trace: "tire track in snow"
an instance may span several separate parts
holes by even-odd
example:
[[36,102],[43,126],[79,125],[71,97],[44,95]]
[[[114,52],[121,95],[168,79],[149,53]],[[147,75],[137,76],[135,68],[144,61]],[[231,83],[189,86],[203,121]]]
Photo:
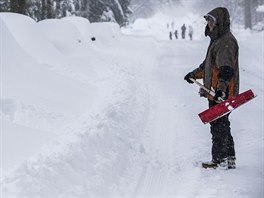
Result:
[[159,84],[160,80],[159,71],[162,65],[159,62],[152,72],[152,75],[150,81],[150,94],[151,102],[150,117],[148,127],[148,132],[149,130],[151,135],[149,145],[146,145],[147,154],[151,158],[144,174],[143,182],[140,181],[141,185],[139,189],[136,189],[136,197],[149,197],[161,195],[166,181],[165,175],[163,170],[165,164],[168,164],[168,159],[172,149],[174,136],[173,132],[172,120],[174,119],[169,120],[168,117],[170,110],[171,112],[170,105],[172,103],[165,93],[163,93],[167,91],[164,85]]

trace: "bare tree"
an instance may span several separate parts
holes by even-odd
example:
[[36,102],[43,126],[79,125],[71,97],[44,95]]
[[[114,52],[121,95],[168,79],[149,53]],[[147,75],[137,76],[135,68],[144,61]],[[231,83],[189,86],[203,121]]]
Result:
[[26,14],[26,0],[10,0],[10,11],[13,12],[22,14]]
[[[59,18],[64,17],[70,15],[75,15],[84,17],[88,19],[92,22],[111,21],[117,22],[121,26],[125,26],[128,22],[128,18],[131,13],[131,11],[129,7],[131,0],[0,0],[0,11],[11,11],[17,13],[27,14],[35,20],[37,21],[49,18]],[[146,0],[151,1],[153,0]],[[174,1],[176,0],[169,0]]]
[[52,0],[47,0],[47,2],[45,3],[47,3],[46,7],[47,11],[47,18],[52,18],[53,16],[53,11]]
[[18,12],[18,0],[10,0],[10,11],[16,13]]
[[26,0],[19,0],[18,3],[18,8],[17,12],[21,14],[26,14]]
[[248,29],[252,29],[252,17],[251,12],[252,0],[244,0],[244,16],[245,22],[244,26],[245,24],[245,29],[250,28]]
[[42,20],[46,18],[46,0],[41,0],[41,18]]

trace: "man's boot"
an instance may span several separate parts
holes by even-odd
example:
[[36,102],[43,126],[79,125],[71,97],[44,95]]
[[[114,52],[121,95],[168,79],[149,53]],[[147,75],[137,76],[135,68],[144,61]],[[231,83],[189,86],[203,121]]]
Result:
[[236,159],[233,155],[232,157],[228,157],[227,159],[228,163],[228,169],[235,169],[236,167],[235,159],[236,161]]
[[228,160],[229,159],[225,158],[221,160],[219,164],[219,169],[223,170],[227,170],[228,168]]
[[206,168],[211,168],[216,169],[218,166],[219,165],[216,161],[212,160],[213,161],[203,162],[202,163],[202,167],[208,169]]

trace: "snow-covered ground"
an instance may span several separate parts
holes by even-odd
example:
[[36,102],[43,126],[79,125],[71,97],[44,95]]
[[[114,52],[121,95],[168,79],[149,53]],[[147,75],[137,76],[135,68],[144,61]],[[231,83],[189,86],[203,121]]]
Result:
[[[58,20],[47,20],[37,23],[25,16],[1,12],[0,17],[1,109],[1,192],[0,197],[6,198],[37,197],[109,198],[113,197],[132,198],[196,198],[201,197],[259,198],[264,197],[263,153],[264,141],[263,133],[264,107],[264,32],[254,33],[249,31],[233,30],[240,44],[240,60],[241,92],[251,88],[258,96],[251,102],[234,111],[230,116],[237,157],[237,170],[205,170],[198,165],[201,161],[210,160],[211,139],[208,125],[203,125],[196,114],[207,108],[207,101],[197,95],[198,87],[186,83],[183,79],[185,74],[199,65],[205,56],[209,40],[203,37],[204,22],[200,17],[190,13],[185,19],[160,15],[148,20],[141,20],[121,32],[117,25],[109,23],[93,24],[82,18],[70,17]],[[194,26],[194,41],[181,39],[169,41],[166,23],[173,21],[178,29],[183,23]],[[92,42],[91,37],[97,38]]]

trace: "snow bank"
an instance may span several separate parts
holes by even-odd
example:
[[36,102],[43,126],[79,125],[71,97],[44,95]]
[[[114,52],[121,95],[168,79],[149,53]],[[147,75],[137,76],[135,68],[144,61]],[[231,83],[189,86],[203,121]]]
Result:
[[71,23],[76,26],[76,27],[79,31],[82,36],[87,42],[91,42],[91,39],[93,35],[92,35],[91,31],[90,24],[89,20],[81,17],[72,16],[70,17],[65,17],[61,19],[64,20],[65,20]]
[[[97,97],[97,88],[92,88],[91,84],[84,83],[79,80],[75,80],[57,72],[49,65],[39,63],[31,56],[27,52],[19,43],[20,39],[13,36],[19,30],[13,30],[8,28],[9,19],[4,22],[0,17],[1,29],[1,50],[1,67],[1,95],[0,99],[1,105],[0,109],[1,115],[1,132],[4,143],[2,149],[3,169],[7,170],[19,164],[21,160],[25,160],[34,154],[40,151],[42,146],[57,138],[59,133],[65,134],[75,121],[74,117],[82,114],[88,110],[93,110],[94,99]],[[45,48],[45,54],[50,53],[45,61],[50,63],[54,66],[58,66],[54,60],[59,59],[53,59],[54,55],[49,45],[42,46],[43,39],[39,44],[39,48]],[[35,28],[31,26],[27,26],[28,35],[33,37],[33,42],[32,46],[36,49],[37,45],[34,40],[37,36],[33,34]],[[13,26],[16,21],[10,21]],[[13,137],[17,138],[12,142]],[[22,20],[17,20],[18,24]],[[10,31],[16,32],[14,34]]]
[[[3,77],[2,81],[3,87],[3,96],[6,98],[10,98],[16,100],[25,104],[25,105],[29,105],[29,104],[43,107],[44,109],[48,107],[59,114],[79,112],[82,112],[83,108],[83,103],[80,101],[91,102],[92,96],[91,98],[92,93],[87,91],[87,85],[83,85],[81,82],[74,81],[55,72],[49,66],[40,64],[27,54],[24,49],[20,47],[17,40],[12,35],[3,22],[1,31],[4,38],[2,41],[1,46],[5,49],[2,53],[2,73]],[[50,54],[48,61],[52,61],[53,51],[46,51]],[[69,103],[75,104],[70,106]],[[68,94],[70,90],[72,94]],[[28,31],[31,28],[27,27]],[[79,96],[81,92],[82,97]],[[49,50],[49,48],[45,49]]]
[[[9,133],[13,134],[17,133],[24,134],[27,138],[26,128],[37,133],[40,129],[43,133],[51,132],[55,138],[59,134],[71,130],[73,122],[82,122],[75,118],[87,112],[93,111],[99,105],[94,105],[94,98],[98,102],[99,93],[101,98],[105,98],[103,94],[110,94],[112,88],[102,93],[98,92],[98,87],[100,83],[95,84],[93,80],[97,78],[97,74],[89,64],[89,58],[85,63],[86,77],[82,77],[81,71],[70,69],[75,64],[69,65],[69,62],[62,67],[60,64],[66,60],[67,53],[64,51],[59,52],[43,34],[50,31],[46,30],[41,31],[40,26],[27,17],[21,15],[1,13],[0,24],[1,22],[1,50],[1,68],[1,116],[10,121],[16,125],[22,125],[25,129],[21,130],[17,127],[13,127],[4,128],[4,137],[8,138]],[[77,53],[74,50],[75,44],[80,35],[76,28],[62,19],[60,26],[67,29],[62,41],[61,37],[54,38],[56,42],[60,42],[67,47],[67,44],[72,53]],[[20,159],[19,154],[13,156],[13,160],[7,159],[9,151],[7,148],[4,153],[5,168],[12,168],[16,163],[16,158]],[[44,62],[52,65],[42,64],[39,63],[40,57],[45,58]],[[88,53],[87,48],[83,47],[76,50],[81,49],[83,53]],[[56,28],[55,35],[61,34],[61,29]],[[48,25],[52,26],[54,21],[47,21]],[[17,147],[17,150],[27,153],[27,151]],[[107,69],[103,66],[102,70],[107,73]],[[18,26],[22,24],[27,24],[23,26]],[[9,143],[11,141],[4,139]]]
[[89,54],[89,47],[87,42],[74,25],[66,20],[54,19],[51,19],[47,20],[41,21],[37,23],[38,28],[42,33],[58,50],[59,51],[64,54],[77,54],[81,52],[85,51]]
[[[55,135],[43,130],[35,129],[14,123],[5,118],[2,114],[1,125],[1,130],[5,133],[2,133],[1,141],[2,157],[3,161],[0,165],[1,170],[8,170],[12,169],[16,167],[33,156],[38,154],[43,148],[45,146],[52,143],[52,141],[57,138]],[[5,103],[3,106],[6,107]]]
[[45,38],[40,30],[36,26],[36,22],[31,18],[24,15],[17,14],[11,13],[0,13],[0,17],[2,21],[2,23],[6,25],[10,32],[16,40],[19,45],[24,49],[26,53],[35,58],[37,62],[41,63],[45,63],[50,65],[54,64],[59,65],[64,65],[63,59],[59,51]]
[[130,94],[125,96],[127,98],[122,98],[119,102],[112,104],[100,115],[88,120],[83,129],[78,136],[74,138],[75,141],[64,142],[62,147],[59,152],[54,153],[47,156],[40,156],[35,160],[26,162],[17,170],[14,178],[10,178],[19,188],[19,196],[36,196],[40,195],[44,197],[49,196],[63,197],[68,196],[79,197],[108,196],[112,192],[121,193],[120,186],[124,189],[128,181],[124,181],[120,183],[120,178],[125,176],[129,171],[129,167],[138,159],[131,157],[135,153],[139,152],[140,146],[136,139],[139,139],[140,133],[144,128],[146,116],[145,104],[138,105],[138,99],[143,100],[140,98],[134,98],[138,95],[133,94],[136,89],[132,87]]
[[96,39],[97,41],[101,43],[106,44],[112,41],[113,42],[117,42],[117,40],[121,35],[120,27],[115,23],[103,22],[105,23],[91,23],[91,28],[92,34]]
[[[72,196],[106,196],[110,193],[120,195],[128,185],[128,180],[122,179],[133,166],[133,162],[140,160],[137,154],[143,152],[139,142],[137,142],[141,135],[146,123],[148,107],[148,97],[139,76],[134,73],[133,66],[139,65],[140,58],[137,62],[133,59],[130,63],[125,64],[125,60],[130,57],[133,50],[126,50],[130,55],[126,55],[125,50],[123,58],[118,58],[117,50],[119,46],[111,47],[114,52],[103,51],[99,54],[93,51],[89,51],[89,47],[85,40],[76,27],[81,24],[74,25],[66,20],[49,20],[26,26],[30,34],[24,34],[29,43],[28,51],[33,51],[43,47],[48,55],[46,61],[52,65],[41,64],[34,58],[39,58],[37,52],[33,58],[20,44],[22,38],[13,36],[18,33],[15,24],[27,19],[27,17],[13,21],[9,20],[9,16],[4,14],[6,22],[1,21],[1,46],[4,50],[1,54],[1,64],[3,93],[1,97],[1,115],[3,126],[1,132],[1,141],[5,141],[1,158],[5,161],[3,165],[4,171],[11,171],[11,173],[2,178],[1,188],[5,196],[55,196],[59,197]],[[116,26],[104,23],[104,25],[94,24],[92,29],[97,33],[98,38],[105,38],[109,42],[121,35]],[[62,59],[67,60],[67,65],[57,65],[53,58],[54,54],[50,47],[51,46],[60,54],[58,60]],[[40,31],[44,37],[40,42],[35,40]],[[20,15],[10,14],[10,18],[20,18]],[[44,145],[50,145],[53,141],[53,145],[41,150]],[[23,137],[18,141],[11,141],[14,138]],[[85,47],[79,46],[78,38]],[[143,56],[139,51],[135,56]],[[14,172],[10,170],[18,165]],[[23,164],[19,165],[23,160],[27,160]],[[13,58],[12,54],[16,54],[16,59]],[[14,143],[11,150],[10,143]],[[22,45],[27,47],[26,42]],[[50,45],[42,44],[46,42]]]

